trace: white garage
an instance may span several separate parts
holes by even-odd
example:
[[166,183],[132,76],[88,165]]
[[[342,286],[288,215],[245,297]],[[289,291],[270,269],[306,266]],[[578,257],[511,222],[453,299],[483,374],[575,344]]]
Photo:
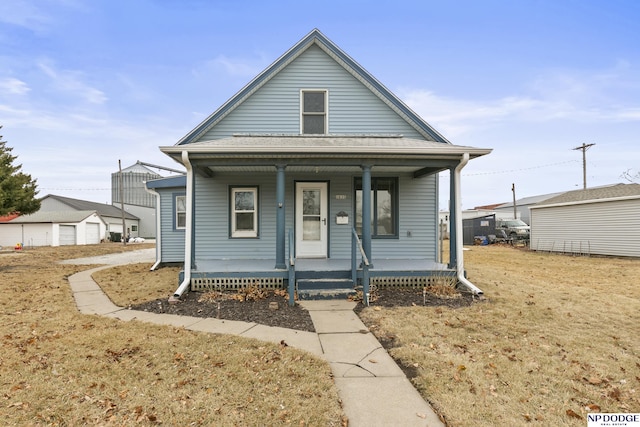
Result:
[[60,224],[59,227],[59,245],[76,245],[76,225],[64,225]]
[[19,243],[25,247],[96,244],[103,240],[106,232],[106,224],[95,211],[40,211],[33,214],[20,216],[6,223],[0,223],[0,246],[12,247]]
[[85,232],[86,239],[85,240],[86,244],[97,244],[101,242],[100,233],[100,223],[86,223],[86,227]]
[[612,185],[568,192],[531,207],[531,249],[540,251],[590,255],[602,255],[632,257],[640,257],[640,214],[640,184],[617,184]]

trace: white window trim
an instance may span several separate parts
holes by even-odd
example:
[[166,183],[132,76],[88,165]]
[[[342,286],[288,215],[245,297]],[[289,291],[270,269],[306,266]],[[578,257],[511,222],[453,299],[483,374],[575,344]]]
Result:
[[[258,195],[258,187],[232,187],[230,194],[231,220],[231,238],[254,238],[258,237],[258,206],[259,202]],[[254,209],[251,211],[236,211],[235,206],[235,194],[238,192],[252,192],[254,195]],[[253,212],[253,230],[236,230],[236,212]]]
[[[175,229],[178,230],[182,230],[186,229],[186,212],[187,214],[186,205],[186,195],[176,195],[175,198]],[[179,205],[178,201],[179,197],[184,199],[184,204],[185,208],[184,212],[177,209]],[[178,218],[179,213],[184,213],[185,217],[185,226],[180,226],[179,223],[179,216]]]
[[[300,90],[300,107],[299,105],[300,113],[300,134],[304,134],[304,92],[322,92],[325,94],[324,99],[325,104],[324,106],[324,110],[325,121],[324,125],[325,135],[329,133],[329,101],[329,93],[328,89],[321,89],[305,88]],[[312,115],[314,113],[306,113]],[[320,115],[318,112],[316,115]]]

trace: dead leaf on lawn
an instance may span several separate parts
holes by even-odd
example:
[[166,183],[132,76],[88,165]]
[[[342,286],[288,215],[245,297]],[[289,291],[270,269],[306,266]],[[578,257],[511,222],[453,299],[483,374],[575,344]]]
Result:
[[589,378],[584,378],[584,380],[593,385],[599,385],[603,383],[603,381],[601,378],[595,377],[591,377]]
[[622,394],[619,388],[615,387],[608,393],[608,395],[609,397],[618,401],[620,401],[621,396]]
[[574,411],[570,409],[567,409],[566,411],[566,415],[567,415],[574,418],[578,419],[582,419],[583,417],[578,414]]

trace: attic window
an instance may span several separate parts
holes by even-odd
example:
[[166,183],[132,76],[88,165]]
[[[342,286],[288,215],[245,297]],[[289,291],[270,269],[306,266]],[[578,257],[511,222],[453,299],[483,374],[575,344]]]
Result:
[[301,101],[302,107],[301,116],[301,122],[302,134],[325,134],[327,126],[327,90],[303,90],[301,93]]

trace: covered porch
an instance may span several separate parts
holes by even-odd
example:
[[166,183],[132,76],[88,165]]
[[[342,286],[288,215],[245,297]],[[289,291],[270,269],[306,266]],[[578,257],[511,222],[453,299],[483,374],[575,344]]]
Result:
[[[230,138],[161,148],[165,152],[183,164],[187,168],[185,266],[179,287],[174,296],[178,298],[186,289],[229,288],[250,286],[255,283],[268,287],[288,287],[291,299],[295,291],[307,286],[361,288],[366,296],[372,283],[388,286],[427,285],[433,280],[443,277],[462,277],[462,227],[459,201],[460,171],[470,158],[486,154],[489,150],[404,138],[400,136],[351,136],[239,135]],[[430,248],[426,257],[424,250],[415,252],[406,244],[412,236],[410,231],[399,233],[396,225],[395,238],[385,240],[389,251],[376,252],[373,242],[377,229],[371,229],[376,209],[372,200],[372,174],[401,174],[409,182],[435,176],[443,170],[449,170],[451,178],[451,240],[448,265],[438,263],[435,247],[437,220],[437,184],[435,179],[429,182],[433,190],[404,196],[411,198],[433,198],[431,211],[421,213],[428,222]],[[254,236],[253,248],[259,248],[261,256],[251,257],[249,251],[242,253],[239,240],[220,234],[217,241],[211,240],[206,243],[221,248],[240,248],[233,256],[212,256],[197,231],[204,221],[202,214],[196,215],[196,205],[203,211],[202,204],[194,197],[198,191],[208,193],[214,187],[219,192],[230,181],[224,181],[227,173],[254,173],[274,183],[270,190],[261,192],[271,227]],[[307,231],[298,227],[298,218],[304,207],[298,204],[298,176],[304,182],[330,182],[338,176],[357,178],[360,194],[358,219],[345,226],[332,225],[334,233],[328,236],[324,254],[302,253],[300,236]],[[341,194],[333,200],[333,213],[322,213],[311,219],[322,229],[344,211],[337,212],[342,205],[349,215],[356,210],[356,202]],[[203,190],[202,184],[220,180],[221,185]],[[386,239],[377,239],[378,245]]]

